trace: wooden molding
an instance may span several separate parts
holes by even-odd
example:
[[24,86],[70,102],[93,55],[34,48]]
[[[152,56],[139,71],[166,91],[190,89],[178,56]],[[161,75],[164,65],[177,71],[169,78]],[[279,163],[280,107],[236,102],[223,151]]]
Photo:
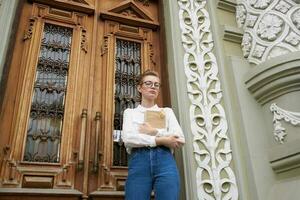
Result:
[[24,35],[23,41],[24,40],[31,39],[33,31],[34,24],[36,20],[36,19],[35,17],[31,17],[29,20],[29,24],[27,29]]
[[71,0],[71,1],[80,3],[85,4],[89,5],[88,4],[85,0]]
[[87,3],[86,1],[82,0],[71,1],[65,0],[50,0],[52,1],[46,0],[27,0],[30,2],[34,2],[41,3],[47,5],[49,5],[56,8],[60,8],[65,10],[76,11],[85,13],[89,14],[93,14],[95,12],[95,8]]
[[109,12],[120,14],[124,11],[130,9],[135,12],[136,16],[142,19],[147,20],[154,21],[152,17],[142,8],[137,5],[137,4],[130,0],[127,0],[110,9]]
[[0,195],[11,195],[20,196],[37,195],[42,196],[46,195],[53,196],[80,196],[83,194],[79,191],[74,189],[50,189],[52,190],[46,189],[28,188],[0,188]]
[[150,28],[155,30],[159,28],[159,23],[154,20],[153,19],[150,14],[149,14],[135,3],[131,0],[127,0],[127,1],[121,3],[106,11],[102,11],[100,14],[100,17],[105,20],[109,20],[119,22],[126,25],[138,26],[143,27]]
[[26,188],[52,188],[53,186],[53,181],[54,177],[37,176],[33,176],[27,175],[23,177],[23,187]]
[[123,24],[135,26],[139,26],[156,30],[159,28],[159,24],[156,22],[154,22],[147,20],[137,18],[129,17],[129,16],[127,17],[121,14],[118,14],[104,11],[100,13],[100,15],[101,19],[115,21]]

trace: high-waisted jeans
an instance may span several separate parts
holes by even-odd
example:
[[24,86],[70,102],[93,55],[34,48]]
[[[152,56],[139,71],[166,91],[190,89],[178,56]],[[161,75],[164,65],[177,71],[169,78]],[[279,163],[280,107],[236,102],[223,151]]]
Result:
[[131,153],[129,157],[128,176],[125,187],[125,192],[126,200],[150,200],[152,190],[154,190],[155,200],[178,200],[179,198],[180,183],[179,176],[175,160],[169,148],[162,146],[157,146],[159,147],[151,148],[146,147],[140,148],[134,148]]

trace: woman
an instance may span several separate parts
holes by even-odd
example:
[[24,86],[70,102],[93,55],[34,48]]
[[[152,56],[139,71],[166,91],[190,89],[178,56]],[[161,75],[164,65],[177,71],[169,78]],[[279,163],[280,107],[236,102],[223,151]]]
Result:
[[[147,71],[141,75],[137,88],[141,95],[141,103],[137,108],[131,109],[126,109],[124,112],[122,138],[125,144],[127,151],[130,155],[129,157],[128,176],[125,187],[125,192],[126,200],[146,200],[150,199],[152,190],[154,190],[155,200],[175,200],[179,199],[179,191],[180,189],[179,176],[175,161],[172,154],[173,150],[182,146],[185,142],[184,136],[173,112],[171,108],[160,108],[155,104],[160,88],[160,80],[158,74],[153,71]],[[159,121],[164,120],[166,126],[158,128],[152,127],[149,123],[145,122],[145,114],[150,111],[157,111],[162,117]]]

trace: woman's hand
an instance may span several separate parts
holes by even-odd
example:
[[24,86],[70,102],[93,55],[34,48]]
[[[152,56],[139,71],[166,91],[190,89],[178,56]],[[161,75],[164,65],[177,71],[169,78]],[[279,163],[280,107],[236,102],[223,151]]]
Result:
[[184,140],[183,142],[177,135],[169,135],[171,136],[166,136],[156,137],[155,141],[156,141],[157,146],[162,145],[173,149],[178,148],[179,148],[184,144]]
[[146,123],[141,124],[139,127],[138,131],[141,133],[153,136],[155,136],[157,133],[158,132],[157,129],[153,128],[150,124],[145,122]]

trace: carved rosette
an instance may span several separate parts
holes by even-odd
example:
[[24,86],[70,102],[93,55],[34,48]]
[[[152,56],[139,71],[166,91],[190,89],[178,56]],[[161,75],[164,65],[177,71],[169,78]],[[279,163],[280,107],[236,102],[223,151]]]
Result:
[[238,0],[236,11],[236,19],[239,27],[244,28],[244,34],[242,42],[242,48],[244,56],[251,63],[258,64],[268,59],[292,52],[300,50],[300,5],[290,0],[253,0],[249,1],[245,0]]
[[194,157],[197,163],[197,169],[196,174],[198,199],[205,200],[211,199],[222,200],[229,199],[234,200],[238,200],[238,190],[235,175],[231,167],[232,157],[232,151],[229,139],[227,133],[228,127],[224,109],[221,104],[222,98],[221,84],[218,78],[218,68],[215,55],[213,53],[214,43],[213,45],[212,34],[210,28],[210,21],[208,12],[205,7],[207,1],[187,0],[178,0],[179,8],[179,15],[182,41],[184,49],[184,67],[187,78],[187,85],[189,98],[191,102],[190,111],[191,128],[193,136]]

